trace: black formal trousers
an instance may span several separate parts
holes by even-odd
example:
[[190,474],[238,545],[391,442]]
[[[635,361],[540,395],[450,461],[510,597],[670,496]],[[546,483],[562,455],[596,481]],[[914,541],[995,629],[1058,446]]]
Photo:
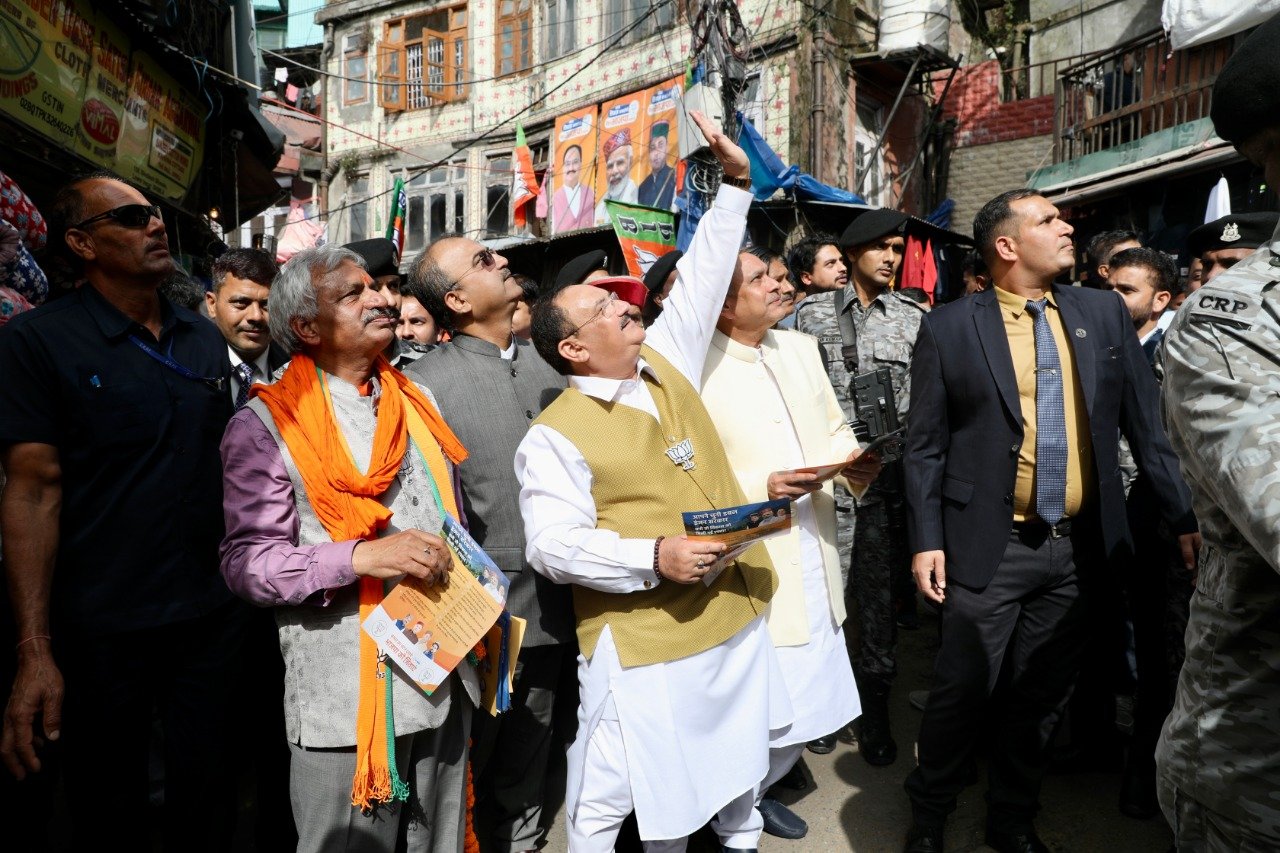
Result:
[[[1081,664],[1089,622],[1088,565],[1100,557],[1100,539],[1096,527],[1076,524],[1070,535],[1053,539],[1046,529],[1029,533],[1014,527],[992,580],[980,589],[949,580],[942,609],[940,648],[935,665],[934,685],[924,712],[918,743],[918,765],[905,782],[917,824],[940,827],[956,805],[973,752],[975,739],[989,718],[997,735],[991,750],[988,825],[1012,832],[1029,828],[1038,808],[1038,794],[1047,765],[1049,743]],[[1007,667],[1008,683],[995,708],[988,705],[1003,666]]]
[[71,833],[78,850],[122,844],[128,849],[148,848],[149,756],[154,720],[159,721],[163,739],[164,776],[162,829],[164,850],[229,851],[236,818],[235,772],[245,759],[241,727],[260,724],[261,720],[237,720],[237,702],[250,609],[243,602],[231,601],[205,616],[163,626],[107,635],[83,635],[59,644],[56,655],[66,683],[61,735],[66,795],[71,816]]

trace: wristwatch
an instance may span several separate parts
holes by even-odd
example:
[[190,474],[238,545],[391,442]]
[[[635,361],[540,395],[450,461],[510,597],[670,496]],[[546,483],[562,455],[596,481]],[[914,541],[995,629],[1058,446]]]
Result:
[[751,179],[749,175],[745,177],[732,177],[726,174],[722,178],[722,183],[744,190],[751,190]]

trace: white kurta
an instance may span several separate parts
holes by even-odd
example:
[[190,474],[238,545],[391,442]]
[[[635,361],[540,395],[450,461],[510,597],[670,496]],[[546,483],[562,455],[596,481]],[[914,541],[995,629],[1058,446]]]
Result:
[[[829,573],[825,565],[812,494],[793,502],[793,528],[789,536],[798,537],[804,607],[808,628],[808,642],[800,645],[778,645],[777,653],[796,719],[788,729],[776,733],[771,745],[775,748],[811,741],[839,730],[860,714],[861,708],[840,621],[836,617],[829,589]],[[719,408],[731,395],[707,394],[708,404],[725,441],[731,464],[739,475],[758,477],[759,460],[737,460],[733,454],[742,444],[730,440],[725,431],[742,430],[767,433],[774,441],[774,453],[766,466],[781,471],[835,461],[833,442],[824,442],[820,458],[807,458],[795,422],[797,415],[787,408],[782,385],[797,386],[796,377],[779,376],[759,348],[753,350],[718,337],[733,361],[720,361],[721,371],[749,371],[760,379],[749,386],[756,390],[749,405],[738,404],[723,412]],[[712,369],[703,376],[707,388],[729,376]],[[740,483],[746,492],[760,490],[761,483]],[[783,584],[795,577],[779,572]]]
[[[770,734],[791,725],[792,711],[775,652],[761,618],[724,643],[679,661],[626,668],[620,664],[609,627],[605,627],[591,659],[579,656],[580,703],[578,736],[570,749],[566,804],[571,821],[591,781],[582,779],[583,760],[597,722],[616,713],[626,746],[626,767],[641,839],[678,839],[698,829],[730,801],[751,790],[767,774]],[[643,590],[661,582],[652,569],[653,539],[625,539],[610,531],[597,529],[591,471],[577,448],[560,433],[536,424],[520,444],[515,461],[530,564],[549,579],[617,593]],[[723,302],[744,228],[750,193],[723,186],[712,209],[704,216],[689,251],[677,265],[678,278],[661,316],[649,332],[647,342],[697,387],[716,317]],[[635,378],[623,380],[570,376],[570,384],[587,395],[624,404],[658,417],[657,407],[638,370],[649,370],[642,359]],[[667,458],[637,461],[637,466],[671,464]]]

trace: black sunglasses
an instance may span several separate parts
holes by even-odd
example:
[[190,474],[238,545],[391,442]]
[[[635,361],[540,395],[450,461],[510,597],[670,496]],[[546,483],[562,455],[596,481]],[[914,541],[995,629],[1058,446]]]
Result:
[[108,219],[112,219],[124,227],[133,228],[140,228],[148,226],[152,218],[162,219],[161,209],[158,205],[130,204],[114,208],[70,227],[76,229],[82,229],[88,225]]
[[449,289],[452,290],[458,286],[465,277],[480,269],[491,269],[496,266],[497,258],[496,253],[491,249],[487,247],[483,247],[476,254],[473,259],[471,267],[467,271],[463,273],[450,285]]

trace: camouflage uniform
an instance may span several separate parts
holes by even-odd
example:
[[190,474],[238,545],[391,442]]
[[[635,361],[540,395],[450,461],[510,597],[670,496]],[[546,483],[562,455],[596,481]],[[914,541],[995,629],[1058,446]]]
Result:
[[[890,682],[896,670],[894,651],[896,628],[893,600],[894,587],[910,577],[905,532],[901,461],[888,465],[853,511],[854,499],[837,486],[837,505],[840,510],[838,534],[842,554],[851,555],[846,566],[846,601],[850,617],[846,625],[852,663],[861,691],[867,678]],[[889,368],[900,421],[904,423],[909,403],[910,359],[924,312],[919,304],[888,289],[863,308],[852,283],[846,287],[847,309],[853,313],[858,353],[858,375],[884,366]],[[796,308],[796,329],[818,338],[831,381],[847,417],[852,415],[851,377],[845,368],[841,353],[842,341],[834,310],[834,291],[810,295]],[[898,523],[890,525],[890,517],[895,515]]]
[[1179,850],[1280,850],[1280,630],[1280,234],[1272,242],[1189,297],[1166,336],[1163,351],[1165,425],[1191,490],[1204,541],[1186,636],[1186,660],[1179,679],[1173,711],[1166,722],[1157,753],[1161,807],[1175,829]]

